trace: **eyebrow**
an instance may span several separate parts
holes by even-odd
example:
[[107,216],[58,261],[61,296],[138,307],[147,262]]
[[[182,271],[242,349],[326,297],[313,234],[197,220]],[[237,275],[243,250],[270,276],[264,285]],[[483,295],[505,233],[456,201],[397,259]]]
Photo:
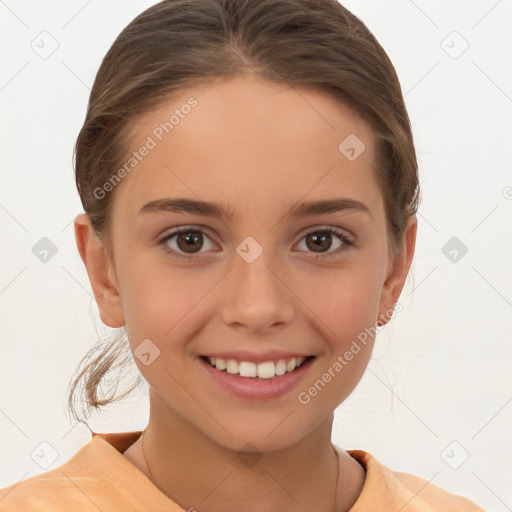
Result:
[[[230,207],[226,207],[219,203],[198,200],[186,198],[163,198],[148,202],[140,209],[137,215],[152,213],[170,212],[196,214],[197,215],[215,217],[225,219],[232,219],[234,216],[234,212]],[[336,198],[330,199],[306,202],[295,204],[290,208],[286,214],[288,216],[301,217],[312,215],[317,215],[328,214],[346,210],[366,212],[371,216],[371,211],[365,204],[357,200],[349,198]]]

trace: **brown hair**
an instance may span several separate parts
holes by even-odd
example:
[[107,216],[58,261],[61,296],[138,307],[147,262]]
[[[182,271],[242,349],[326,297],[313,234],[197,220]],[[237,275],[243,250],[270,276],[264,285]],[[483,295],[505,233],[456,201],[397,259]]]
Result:
[[[99,199],[95,191],[111,178],[130,151],[130,135],[134,120],[163,101],[193,85],[220,77],[225,80],[250,71],[270,81],[296,86],[310,86],[336,97],[353,107],[370,124],[376,135],[380,160],[377,175],[385,203],[389,235],[393,249],[397,247],[405,230],[407,219],[416,213],[419,200],[417,161],[410,124],[396,72],[388,56],[364,23],[335,0],[164,0],[141,13],[121,32],[103,59],[92,88],[85,121],[76,141],[75,152],[76,183],[83,206],[97,235],[112,255],[108,234],[109,211],[116,189]],[[98,395],[99,383],[115,365],[122,366],[130,354],[126,342],[119,337],[102,345],[97,345],[82,360],[68,395],[68,407],[76,419],[83,421],[75,410],[75,395],[81,393],[87,406],[97,408],[122,398],[134,389],[141,379],[118,398],[111,394],[102,400]]]

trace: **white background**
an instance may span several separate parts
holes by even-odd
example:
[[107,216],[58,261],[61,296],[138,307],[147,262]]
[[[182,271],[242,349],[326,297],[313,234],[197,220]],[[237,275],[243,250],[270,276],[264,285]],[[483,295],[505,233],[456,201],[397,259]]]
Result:
[[[464,495],[491,512],[512,510],[511,376],[512,360],[512,279],[511,275],[512,165],[512,2],[491,0],[470,1],[352,0],[343,3],[367,24],[388,53],[399,74],[416,141],[423,195],[420,211],[417,249],[411,275],[400,300],[405,309],[381,332],[367,372],[356,390],[336,412],[333,441],[346,449],[363,448],[394,470],[417,474],[454,493]],[[102,327],[85,270],[76,249],[72,221],[81,210],[72,168],[72,149],[85,114],[89,91],[102,58],[124,25],[156,1],[0,1],[0,106],[1,110],[0,267],[0,461],[0,488],[45,471],[29,455],[44,440],[59,453],[49,470],[62,464],[91,439],[87,427],[72,425],[65,412],[67,385],[81,356],[102,336],[117,332]],[[96,432],[142,430],[147,422],[147,397],[142,391],[90,421]],[[30,44],[45,30],[58,42],[58,50],[45,60],[35,53]],[[57,254],[44,264],[31,251],[40,238],[47,237],[59,248]],[[441,249],[454,236],[469,249],[457,262],[451,262]],[[467,450],[469,456],[457,470],[450,467],[462,459]],[[470,45],[459,57],[465,41]]]

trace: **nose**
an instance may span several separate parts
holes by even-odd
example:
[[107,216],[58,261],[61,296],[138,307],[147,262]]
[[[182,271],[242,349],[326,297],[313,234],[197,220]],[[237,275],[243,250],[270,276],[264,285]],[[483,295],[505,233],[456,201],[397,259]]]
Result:
[[236,327],[252,333],[261,335],[272,332],[287,325],[293,320],[295,313],[294,296],[287,285],[285,277],[286,273],[278,263],[271,250],[263,250],[259,256],[251,262],[243,258],[236,252],[233,257],[233,266],[224,289],[223,306],[221,314],[224,322],[231,327]]

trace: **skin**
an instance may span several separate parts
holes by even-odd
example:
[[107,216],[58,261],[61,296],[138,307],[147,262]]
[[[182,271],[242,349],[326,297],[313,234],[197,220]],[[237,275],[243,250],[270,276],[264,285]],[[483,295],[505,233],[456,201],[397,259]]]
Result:
[[[374,343],[371,337],[358,354],[306,406],[298,402],[296,394],[309,388],[346,351],[361,332],[388,316],[399,297],[412,261],[416,237],[416,218],[410,218],[400,246],[393,253],[389,244],[383,198],[376,179],[377,160],[374,131],[352,108],[313,88],[276,84],[251,75],[193,87],[142,116],[132,129],[133,149],[139,148],[151,131],[192,95],[199,103],[122,181],[114,191],[109,241],[114,255],[93,234],[87,214],[78,215],[74,223],[78,249],[87,270],[103,322],[110,327],[126,326],[132,352],[147,337],[162,351],[148,367],[135,356],[134,360],[150,387],[150,416],[144,439],[144,457],[140,438],[123,454],[186,511],[191,506],[200,511],[348,510],[358,497],[366,479],[363,467],[342,448],[336,460],[331,439],[333,411],[355,388],[366,369]],[[200,366],[198,356],[215,350],[227,351],[241,348],[257,351],[272,348],[315,356],[309,375],[290,392],[269,401],[247,400],[234,396],[218,387]],[[220,202],[235,211],[232,220],[170,211],[137,215],[146,202],[165,197],[182,197]],[[157,242],[177,226],[203,227],[207,233],[191,262],[173,255]],[[347,210],[301,218],[284,215],[293,203],[343,197],[362,201],[370,211]],[[354,244],[344,246],[334,234],[320,250],[306,236],[331,225],[349,234]],[[367,148],[355,161],[348,160],[337,147],[349,134],[356,134]],[[250,235],[264,251],[249,264],[235,250]],[[255,446],[261,458],[250,467],[237,456],[248,442]],[[167,242],[167,247],[179,251],[178,236]]]

